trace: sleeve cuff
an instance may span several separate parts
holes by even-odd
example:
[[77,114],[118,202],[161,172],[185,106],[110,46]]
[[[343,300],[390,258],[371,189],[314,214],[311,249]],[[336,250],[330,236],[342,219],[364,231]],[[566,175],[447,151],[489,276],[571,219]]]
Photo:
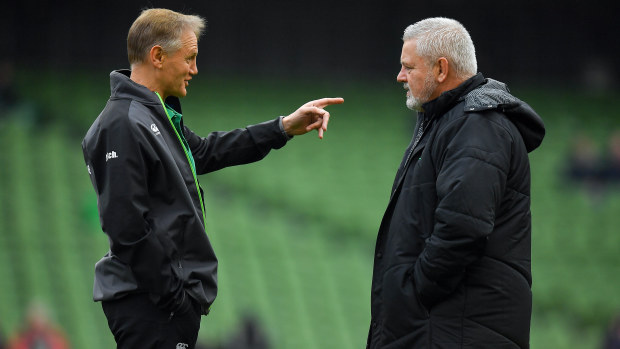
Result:
[[287,141],[293,138],[293,136],[288,135],[284,129],[283,122],[283,120],[284,116],[280,116],[279,119],[279,127],[282,134],[286,139]]

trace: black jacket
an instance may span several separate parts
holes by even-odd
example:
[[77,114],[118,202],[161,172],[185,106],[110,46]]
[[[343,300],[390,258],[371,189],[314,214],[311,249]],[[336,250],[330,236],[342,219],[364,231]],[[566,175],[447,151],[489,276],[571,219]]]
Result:
[[[155,93],[129,79],[130,71],[116,71],[111,73],[111,95],[104,109],[88,131],[82,143],[83,152],[92,183],[96,192],[102,229],[109,236],[110,250],[95,266],[94,297],[96,301],[114,300],[130,293],[145,292],[162,309],[172,312],[189,309],[190,297],[200,303],[205,314],[216,297],[217,289],[217,259],[206,234],[202,191],[181,142],[158,97]],[[195,161],[197,174],[203,174],[229,166],[252,162],[263,158],[270,150],[282,147],[288,139],[277,120],[227,132],[214,132],[202,139],[188,128],[181,126]],[[169,98],[166,102],[180,112],[180,104],[177,98]]]
[[528,348],[531,311],[531,259],[530,174],[528,153],[539,146],[545,133],[541,119],[528,105],[509,94],[505,85],[478,74],[456,88],[423,105],[424,113],[418,114],[418,125],[414,134],[421,132],[421,138],[409,146],[397,174],[390,199],[379,229],[376,245],[371,294],[371,322],[368,341],[368,348]]

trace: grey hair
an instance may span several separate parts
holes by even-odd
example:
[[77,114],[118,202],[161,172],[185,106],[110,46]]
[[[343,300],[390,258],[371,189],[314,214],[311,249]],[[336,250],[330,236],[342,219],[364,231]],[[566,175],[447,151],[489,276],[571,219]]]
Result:
[[206,25],[205,19],[195,15],[186,15],[166,9],[147,9],[142,11],[139,17],[135,20],[130,29],[127,38],[127,45],[129,64],[142,63],[149,53],[152,47],[157,45],[161,46],[164,52],[169,53],[173,53],[179,50],[182,46],[181,37],[184,31],[188,29],[192,30],[198,39],[201,35]]
[[445,57],[454,71],[457,78],[461,79],[465,79],[469,78],[477,73],[477,63],[474,44],[468,32],[460,22],[452,19],[441,17],[423,19],[407,27],[404,32],[403,41],[416,40],[417,54],[426,59],[427,64],[431,64],[441,57]]

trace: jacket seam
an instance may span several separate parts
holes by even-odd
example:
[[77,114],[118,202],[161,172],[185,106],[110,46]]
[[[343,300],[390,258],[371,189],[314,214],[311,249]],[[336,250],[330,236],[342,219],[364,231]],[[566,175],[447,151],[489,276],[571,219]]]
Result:
[[478,222],[482,223],[485,225],[491,225],[492,227],[492,224],[484,220],[484,219],[473,216],[460,212],[446,208],[442,208],[438,207],[437,210],[442,210],[458,215],[472,218],[473,219]]
[[[437,119],[444,119],[452,114],[455,115],[453,120],[447,120],[446,124],[442,126],[438,125],[436,126],[441,128],[439,132],[435,138],[442,137],[443,134],[454,128],[452,124],[462,120],[463,119],[472,117],[472,115],[478,115],[481,117],[485,118],[485,120],[491,123],[500,127],[504,133],[506,133],[510,138],[512,142],[514,142],[514,138],[509,129],[504,125],[490,118],[486,117],[481,113],[478,112],[474,113],[458,113],[457,105],[454,107],[440,118]],[[497,113],[506,120],[509,121],[506,116],[500,113]]]

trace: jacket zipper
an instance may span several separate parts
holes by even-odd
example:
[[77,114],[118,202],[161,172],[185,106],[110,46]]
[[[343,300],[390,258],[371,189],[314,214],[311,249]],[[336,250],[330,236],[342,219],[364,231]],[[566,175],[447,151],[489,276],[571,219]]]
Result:
[[186,156],[186,159],[190,168],[191,169],[195,184],[201,207],[201,210],[203,218],[203,223],[206,231],[206,218],[202,196],[200,192],[200,189],[198,184],[197,177],[194,167],[192,166],[190,158],[188,152],[189,151],[185,146],[169,115],[166,108],[163,100],[159,93],[155,92],[159,99],[169,122],[176,135],[179,142],[183,149]]
[[410,151],[406,160],[404,167],[406,169],[410,161],[415,149],[422,137],[426,129],[426,124],[424,119],[423,118],[420,122],[419,128]]

